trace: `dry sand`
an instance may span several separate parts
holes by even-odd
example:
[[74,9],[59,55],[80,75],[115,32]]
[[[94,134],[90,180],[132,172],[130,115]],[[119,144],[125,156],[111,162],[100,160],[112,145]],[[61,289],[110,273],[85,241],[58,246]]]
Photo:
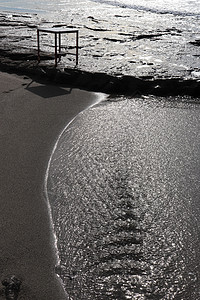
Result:
[[[53,238],[46,200],[44,194],[44,180],[49,158],[54,145],[59,134],[67,123],[82,110],[97,102],[103,95],[49,85],[37,83],[27,78],[0,72],[0,178],[1,190],[0,197],[0,267],[1,281],[8,275],[13,274],[22,281],[19,299],[58,300],[67,299],[59,281],[54,272],[56,261],[55,249],[52,242]],[[0,299],[6,299],[0,282]]]

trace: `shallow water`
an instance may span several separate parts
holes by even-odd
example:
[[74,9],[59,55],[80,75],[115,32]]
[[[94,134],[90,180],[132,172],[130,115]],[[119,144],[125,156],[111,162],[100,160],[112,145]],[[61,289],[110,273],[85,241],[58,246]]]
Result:
[[160,13],[170,13],[180,15],[196,15],[200,14],[200,4],[199,0],[166,0],[168,1],[160,0],[92,0],[94,1],[102,3],[108,3],[115,6],[129,7],[129,8],[155,12]]
[[[138,9],[147,11],[151,11],[159,13],[172,13],[179,14],[196,15],[200,14],[200,4],[199,0],[169,0],[165,1],[161,0],[104,0],[91,0],[92,1],[97,2],[101,4],[104,3],[115,6],[121,6],[124,8]],[[68,0],[38,0],[32,1],[14,0],[0,0],[0,8],[7,10],[16,10],[24,12],[24,11],[31,12],[39,12],[37,13],[52,11],[67,11],[69,7],[73,7],[74,1]],[[89,2],[90,0],[77,0],[80,6],[84,2]]]
[[57,271],[64,283],[67,293],[75,300],[98,299],[173,299],[196,300],[200,297],[199,277],[200,273],[200,256],[199,252],[200,240],[200,205],[199,201],[200,187],[199,183],[200,127],[199,104],[190,102],[190,99],[170,98],[166,100],[150,97],[140,99],[115,100],[82,113],[64,132],[60,139],[51,161],[48,180],[48,195],[52,209],[60,262]]

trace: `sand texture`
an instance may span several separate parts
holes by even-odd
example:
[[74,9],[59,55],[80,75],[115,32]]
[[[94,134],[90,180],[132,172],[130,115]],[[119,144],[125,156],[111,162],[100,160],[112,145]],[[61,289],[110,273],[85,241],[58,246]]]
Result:
[[[0,259],[1,281],[9,275],[14,275],[22,281],[21,288],[18,299],[35,300],[64,300],[66,297],[59,281],[54,272],[54,268],[57,260],[54,245],[54,240],[47,203],[44,193],[44,178],[50,155],[59,134],[67,123],[81,111],[99,99],[96,94],[49,85],[33,82],[29,77],[19,77],[5,73],[0,73],[0,91],[1,95],[0,106],[0,151],[1,155],[0,168],[1,195],[0,200],[1,211],[0,228]],[[0,299],[5,299],[4,287],[0,283]]]

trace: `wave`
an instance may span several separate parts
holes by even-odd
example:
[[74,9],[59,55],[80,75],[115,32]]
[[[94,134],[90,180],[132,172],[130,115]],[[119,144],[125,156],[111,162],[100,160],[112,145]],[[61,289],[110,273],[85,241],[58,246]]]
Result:
[[162,0],[157,2],[155,1],[145,1],[147,0],[139,1],[137,0],[133,2],[132,0],[91,0],[91,1],[100,3],[105,4],[107,4],[123,8],[127,8],[144,11],[162,14],[170,14],[184,16],[200,16],[200,5],[192,4],[188,1],[177,1],[169,0],[167,3],[163,1]]
[[47,11],[41,9],[37,9],[27,8],[18,7],[12,6],[14,7],[4,6],[0,5],[0,11],[9,12],[25,13],[33,14],[44,13]]

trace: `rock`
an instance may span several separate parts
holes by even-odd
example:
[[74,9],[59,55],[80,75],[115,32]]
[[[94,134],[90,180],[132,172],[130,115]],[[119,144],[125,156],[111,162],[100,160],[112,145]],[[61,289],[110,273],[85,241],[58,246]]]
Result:
[[200,40],[196,40],[191,42],[189,43],[196,46],[200,46]]
[[[65,84],[68,86],[79,88],[96,92],[101,92],[110,94],[127,95],[145,95],[149,94],[153,95],[166,96],[188,95],[196,97],[200,97],[200,85],[199,76],[195,77],[190,80],[178,78],[167,78],[157,79],[153,76],[142,76],[138,77],[127,75],[110,75],[104,72],[91,72],[78,69],[80,67],[59,69],[54,67],[54,64],[49,64],[49,61],[45,62],[44,60],[38,65],[36,52],[30,53],[30,51],[26,53],[18,53],[5,49],[0,49],[0,70],[13,71],[25,75],[34,76],[58,83]],[[48,58],[44,56],[43,59]],[[192,73],[195,70],[191,70]]]
[[19,293],[21,284],[21,280],[20,280],[13,275],[9,276],[3,280],[2,279],[2,283],[5,287],[5,292],[6,300],[17,300]]
[[160,33],[156,33],[154,34],[142,34],[134,37],[132,38],[136,40],[147,39],[151,39],[155,38],[160,37],[164,34]]

